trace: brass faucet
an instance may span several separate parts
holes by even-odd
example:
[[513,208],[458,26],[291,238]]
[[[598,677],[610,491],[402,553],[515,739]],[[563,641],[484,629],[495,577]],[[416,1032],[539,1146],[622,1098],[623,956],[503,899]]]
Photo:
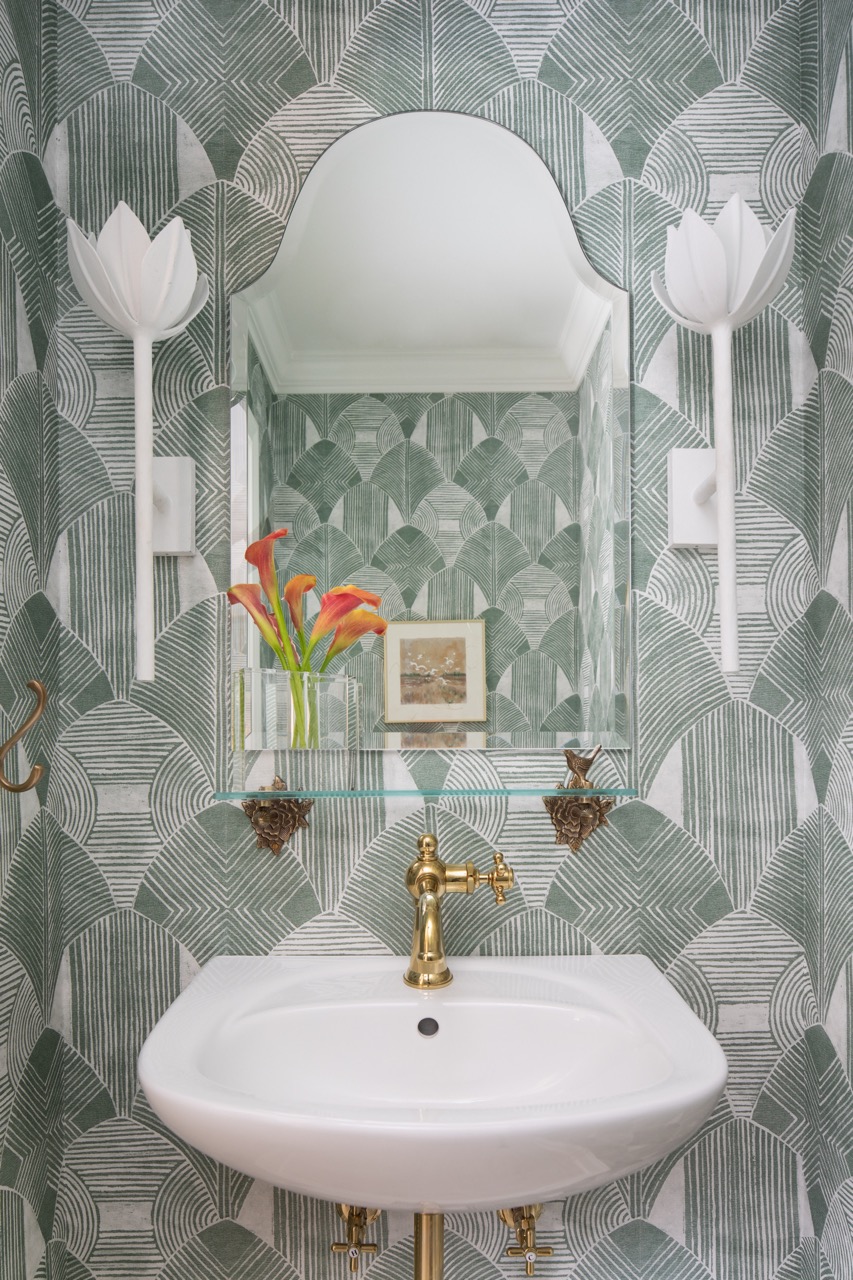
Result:
[[514,884],[514,873],[498,852],[494,854],[495,869],[485,874],[477,870],[471,862],[463,864],[446,864],[437,856],[438,840],[434,834],[426,833],[418,839],[419,856],[409,866],[406,876],[406,886],[416,903],[410,966],[403,978],[408,985],[421,989],[431,989],[449,984],[454,977],[447,966],[441,921],[440,900],[443,895],[451,892],[471,894],[482,884],[488,883],[495,895],[495,902],[502,906],[506,901],[506,891]]

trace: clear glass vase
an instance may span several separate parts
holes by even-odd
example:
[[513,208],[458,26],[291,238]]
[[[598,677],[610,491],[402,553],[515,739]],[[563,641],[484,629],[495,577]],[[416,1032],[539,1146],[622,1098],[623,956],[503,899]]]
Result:
[[357,719],[357,683],[348,676],[307,673],[289,674],[291,701],[291,749],[315,749],[350,750],[358,746]]
[[256,753],[275,753],[276,761],[280,752],[311,750],[357,752],[360,746],[359,685],[353,678],[342,674],[291,673],[278,669],[243,668],[233,672],[232,743],[235,753],[245,756]]

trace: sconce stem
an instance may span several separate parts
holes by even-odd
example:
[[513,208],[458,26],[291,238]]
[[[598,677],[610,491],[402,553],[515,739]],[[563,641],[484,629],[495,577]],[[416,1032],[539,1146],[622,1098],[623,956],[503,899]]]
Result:
[[135,452],[136,632],[136,678],[141,681],[152,681],[155,677],[154,628],[154,582],[152,536],[154,502],[152,469],[153,449],[153,340],[147,333],[137,333],[133,336],[135,407]]
[[729,324],[718,324],[711,329],[713,362],[713,401],[716,463],[718,534],[718,593],[721,639],[721,664],[723,672],[736,672],[739,668],[737,607],[736,541],[735,522],[735,462],[733,424],[732,331]]

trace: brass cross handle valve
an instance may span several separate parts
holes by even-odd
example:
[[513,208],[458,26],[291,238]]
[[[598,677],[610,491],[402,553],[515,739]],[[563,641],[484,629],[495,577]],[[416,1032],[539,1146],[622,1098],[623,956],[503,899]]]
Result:
[[553,1249],[549,1247],[537,1248],[535,1223],[541,1212],[541,1203],[500,1210],[497,1215],[515,1232],[518,1244],[507,1248],[505,1252],[507,1257],[524,1259],[526,1263],[526,1273],[529,1278],[534,1275],[536,1259],[553,1256]]
[[476,886],[487,883],[493,889],[496,904],[503,906],[506,902],[506,891],[514,885],[514,870],[506,864],[501,853],[495,852],[493,856],[495,866],[493,871],[486,873],[475,871]]
[[361,1254],[375,1254],[378,1246],[374,1243],[365,1242],[364,1237],[367,1225],[376,1221],[381,1210],[343,1204],[337,1204],[337,1210],[346,1223],[346,1242],[334,1241],[331,1245],[331,1253],[347,1253],[349,1260],[349,1271],[357,1274]]

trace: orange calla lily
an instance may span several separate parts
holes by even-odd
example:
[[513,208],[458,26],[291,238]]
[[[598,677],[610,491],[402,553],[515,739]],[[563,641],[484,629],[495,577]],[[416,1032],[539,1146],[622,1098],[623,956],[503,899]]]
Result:
[[381,597],[375,593],[359,588],[353,584],[348,584],[332,588],[327,594],[333,596],[343,594],[348,594],[356,596],[362,603],[368,605],[373,608],[378,608],[381,603]]
[[[274,556],[274,543],[288,533],[283,527],[250,544],[245,553],[246,561],[258,569],[260,584],[236,584],[227,591],[231,604],[241,604],[246,608],[267,644],[273,649],[283,668],[292,673],[311,673],[311,654],[318,642],[334,631],[333,639],[320,669],[324,672],[330,660],[368,632],[383,634],[388,623],[371,610],[381,605],[381,596],[351,584],[333,587],[322,596],[321,607],[307,642],[305,638],[304,596],[317,585],[313,574],[296,574],[287,583],[280,594]],[[288,630],[283,604],[287,605],[296,640]],[[304,735],[304,724],[297,735]],[[271,608],[266,607],[264,594]]]
[[227,596],[230,603],[243,605],[249,613],[264,639],[289,669],[295,668],[293,662],[286,662],[285,649],[275,619],[265,606],[262,599],[261,587],[257,584],[237,584],[228,589]]
[[310,654],[317,642],[333,631],[344,617],[364,603],[361,597],[365,594],[356,589],[340,587],[331,590],[322,596],[320,611],[315,620],[306,652]]
[[246,549],[245,556],[246,561],[258,569],[261,585],[270,602],[278,595],[274,558],[274,545],[275,541],[287,535],[288,529],[282,528],[267,535],[263,538],[251,543]]
[[347,613],[338,626],[330,646],[320,670],[324,671],[332,659],[364,635],[372,632],[378,635],[383,635],[387,629],[387,621],[369,610],[357,608]]
[[293,625],[304,647],[303,637],[304,631],[304,595],[316,586],[316,576],[308,574],[298,574],[289,580],[283,590],[283,597],[288,606]]
[[248,545],[244,556],[247,562],[257,568],[262,588],[270,603],[279,632],[283,637],[286,633],[285,618],[279,591],[274,555],[274,547],[275,541],[287,535],[288,530],[283,527]]

